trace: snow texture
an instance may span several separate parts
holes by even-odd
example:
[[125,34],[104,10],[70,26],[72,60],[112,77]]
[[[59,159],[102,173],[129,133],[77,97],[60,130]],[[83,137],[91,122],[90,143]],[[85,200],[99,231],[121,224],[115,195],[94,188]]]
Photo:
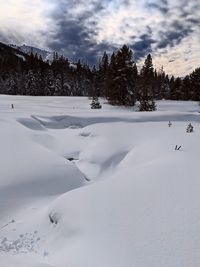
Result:
[[[118,267],[200,267],[200,183],[199,174],[200,129],[199,124],[200,118],[198,102],[159,101],[155,112],[137,112],[137,106],[133,108],[111,107],[101,98],[102,110],[90,110],[90,99],[77,97],[44,97],[6,96],[0,95],[0,102],[0,212],[0,267],[13,267]],[[190,122],[196,130],[188,135],[185,129]],[[167,126],[170,120],[171,127]],[[10,108],[13,103],[14,109]],[[174,149],[181,146],[179,150]]]

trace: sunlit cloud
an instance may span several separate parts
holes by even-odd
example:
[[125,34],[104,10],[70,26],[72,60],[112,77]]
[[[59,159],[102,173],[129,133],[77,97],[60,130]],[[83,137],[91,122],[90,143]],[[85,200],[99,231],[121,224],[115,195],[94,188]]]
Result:
[[24,43],[32,44],[41,46],[46,44],[46,38],[44,33],[49,32],[49,26],[50,18],[46,14],[55,7],[49,1],[41,0],[11,0],[3,1],[5,0],[0,0],[0,34],[2,41],[6,40],[8,42],[14,42],[19,44],[23,42]]

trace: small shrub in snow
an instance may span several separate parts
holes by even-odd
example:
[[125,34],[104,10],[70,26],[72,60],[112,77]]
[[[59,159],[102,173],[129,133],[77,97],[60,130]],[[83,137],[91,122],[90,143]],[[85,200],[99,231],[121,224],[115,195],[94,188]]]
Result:
[[189,133],[190,133],[194,132],[194,128],[192,124],[190,123],[189,123],[186,129],[186,132]]
[[92,102],[90,105],[91,105],[91,109],[101,109],[102,107],[100,104],[99,99],[98,101],[98,97],[93,97]]

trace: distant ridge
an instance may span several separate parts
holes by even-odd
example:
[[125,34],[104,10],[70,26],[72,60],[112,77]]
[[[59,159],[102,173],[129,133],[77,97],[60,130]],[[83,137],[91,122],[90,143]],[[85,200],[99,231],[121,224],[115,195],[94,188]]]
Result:
[[31,52],[35,55],[36,53],[39,57],[40,55],[44,61],[48,61],[46,60],[52,61],[53,59],[53,52],[52,52],[42,49],[35,47],[29,46],[24,44],[21,46],[19,46],[11,44],[10,47],[17,49],[29,55],[31,54]]

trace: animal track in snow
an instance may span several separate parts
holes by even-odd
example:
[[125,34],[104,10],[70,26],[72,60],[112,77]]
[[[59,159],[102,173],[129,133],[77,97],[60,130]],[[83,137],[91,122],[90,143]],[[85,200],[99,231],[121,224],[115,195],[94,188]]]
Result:
[[6,252],[10,252],[14,254],[22,253],[37,252],[38,246],[38,244],[41,239],[37,234],[39,233],[36,231],[33,232],[35,233],[30,233],[20,234],[18,238],[12,240],[5,237],[4,236],[1,240],[0,238],[0,251]]

